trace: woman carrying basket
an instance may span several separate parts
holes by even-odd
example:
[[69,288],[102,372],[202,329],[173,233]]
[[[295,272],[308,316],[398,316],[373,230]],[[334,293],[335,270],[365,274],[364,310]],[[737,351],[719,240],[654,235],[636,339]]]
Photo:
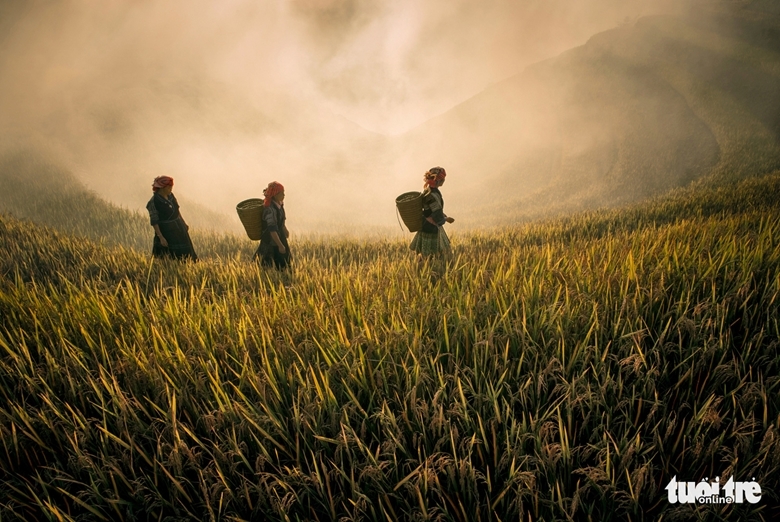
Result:
[[264,197],[262,218],[263,222],[263,230],[260,244],[253,257],[261,262],[263,266],[274,267],[280,270],[284,270],[290,265],[290,257],[288,241],[289,233],[285,224],[286,218],[283,202],[285,197],[284,188],[280,183],[274,181],[263,191]]
[[172,193],[173,183],[173,178],[166,176],[159,176],[154,179],[152,187],[154,194],[146,206],[150,216],[150,223],[155,232],[152,252],[153,256],[160,258],[167,257],[178,259],[198,260],[188,232],[189,227],[181,216],[178,202]]
[[424,173],[423,210],[423,218],[422,229],[417,232],[410,245],[410,249],[416,252],[420,257],[426,257],[442,253],[447,258],[451,252],[450,242],[443,227],[444,223],[454,223],[454,218],[446,216],[443,211],[444,205],[443,198],[439,189],[444,183],[446,175],[445,168],[435,167]]

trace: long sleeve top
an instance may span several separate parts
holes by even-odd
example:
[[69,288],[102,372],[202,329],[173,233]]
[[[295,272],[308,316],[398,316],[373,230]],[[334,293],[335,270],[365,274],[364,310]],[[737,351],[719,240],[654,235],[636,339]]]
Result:
[[[444,205],[444,201],[441,193],[438,188],[430,188],[423,193],[423,222],[422,231],[428,233],[438,233],[438,227],[446,224],[446,216],[443,211]],[[436,225],[431,224],[427,219],[428,217],[432,218]]]
[[268,207],[264,207],[262,216],[264,228],[264,231],[271,232],[283,232],[285,224],[286,218],[284,207],[278,207],[275,203],[271,203]]
[[174,195],[170,194],[168,198],[163,197],[159,193],[155,193],[146,205],[146,208],[150,216],[150,223],[152,226],[157,225],[161,222],[168,222],[176,220],[180,217],[179,210],[179,205]]
[[283,245],[288,246],[285,230],[286,214],[283,206],[278,206],[272,202],[269,206],[264,207],[262,216],[263,224],[263,229],[260,246],[258,251],[263,254],[272,251],[277,247],[271,236],[271,232],[277,232],[279,238]]

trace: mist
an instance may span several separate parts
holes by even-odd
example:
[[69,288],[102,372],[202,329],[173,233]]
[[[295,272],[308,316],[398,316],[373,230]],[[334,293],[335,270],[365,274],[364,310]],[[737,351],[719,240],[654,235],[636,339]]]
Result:
[[[437,164],[447,168],[454,202],[465,205],[486,178],[518,172],[510,185],[527,194],[543,187],[553,149],[575,134],[562,135],[560,114],[550,118],[549,106],[585,103],[568,92],[551,93],[548,85],[561,83],[544,75],[536,65],[584,44],[598,32],[632,26],[642,17],[672,12],[673,3],[644,0],[496,0],[480,2],[465,0],[374,2],[360,0],[219,1],[46,1],[2,0],[0,13],[0,151],[24,147],[41,152],[72,171],[85,185],[107,199],[128,208],[142,210],[149,197],[152,177],[172,175],[185,217],[188,202],[234,217],[237,201],[258,196],[270,180],[285,184],[290,228],[294,231],[396,229],[393,201],[398,192],[420,189],[423,171]],[[569,127],[584,130],[568,148],[586,154],[603,149],[605,158],[612,154],[598,129],[580,124],[581,117],[568,112]],[[482,104],[470,122],[452,114],[465,114],[482,93],[504,90],[512,82],[511,118],[505,103]],[[680,138],[702,131],[703,141],[694,144],[707,157],[714,155],[707,132],[690,123],[675,123]],[[592,175],[582,175],[581,183],[597,182]]]

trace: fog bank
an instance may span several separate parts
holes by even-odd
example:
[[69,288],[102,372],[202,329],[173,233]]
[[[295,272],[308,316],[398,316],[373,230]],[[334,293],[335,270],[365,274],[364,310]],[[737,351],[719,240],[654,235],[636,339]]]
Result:
[[[639,17],[670,11],[678,3],[643,0],[412,1],[378,3],[365,0],[298,0],[258,2],[247,0],[161,2],[118,0],[95,3],[84,0],[37,1],[7,0],[0,7],[0,136],[5,148],[32,147],[54,157],[97,193],[131,208],[144,208],[152,177],[166,173],[176,179],[176,195],[230,215],[239,199],[258,196],[269,180],[285,183],[292,222],[310,230],[330,224],[347,229],[380,213],[383,226],[395,221],[392,202],[403,178],[415,189],[424,170],[447,159],[432,148],[431,157],[407,155],[409,139],[419,127],[531,65],[582,44],[599,31],[634,24]],[[472,152],[473,156],[502,154],[487,148],[508,145],[482,140]],[[474,186],[482,173],[471,171],[462,180]],[[540,135],[527,127],[522,134],[531,143]],[[500,120],[506,108],[498,104],[495,116]],[[413,139],[416,147],[426,146],[420,136]]]

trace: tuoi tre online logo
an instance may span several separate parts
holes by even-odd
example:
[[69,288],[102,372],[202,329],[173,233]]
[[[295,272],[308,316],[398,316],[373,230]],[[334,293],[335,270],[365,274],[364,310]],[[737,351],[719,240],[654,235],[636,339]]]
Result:
[[760,485],[754,479],[748,482],[734,481],[732,476],[722,487],[718,476],[713,482],[708,482],[707,478],[697,483],[691,482],[678,482],[675,475],[665,488],[668,494],[668,501],[673,504],[680,503],[719,504],[741,503],[746,502],[754,504],[761,500],[762,493]]

